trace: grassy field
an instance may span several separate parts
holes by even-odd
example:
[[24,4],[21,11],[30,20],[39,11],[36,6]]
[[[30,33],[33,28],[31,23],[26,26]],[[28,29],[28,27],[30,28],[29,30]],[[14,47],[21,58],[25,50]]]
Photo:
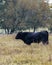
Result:
[[14,33],[13,35],[0,35],[0,65],[52,65],[52,35],[49,36],[49,44],[47,45],[43,45],[41,42],[40,44],[34,43],[29,46],[25,44],[24,43],[24,42],[20,40],[16,40],[15,37]]

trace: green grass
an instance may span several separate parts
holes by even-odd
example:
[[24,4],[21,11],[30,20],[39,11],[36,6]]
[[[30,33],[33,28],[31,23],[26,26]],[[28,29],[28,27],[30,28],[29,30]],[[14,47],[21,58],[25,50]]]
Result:
[[29,46],[25,44],[24,43],[24,42],[20,40],[16,40],[15,37],[15,35],[0,35],[0,65],[52,65],[52,35],[49,36],[49,44],[47,45],[43,45],[41,42],[40,44],[34,43]]

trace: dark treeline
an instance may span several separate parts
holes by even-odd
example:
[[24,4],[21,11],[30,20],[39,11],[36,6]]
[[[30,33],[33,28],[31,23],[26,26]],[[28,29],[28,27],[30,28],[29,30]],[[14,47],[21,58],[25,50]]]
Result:
[[0,0],[0,28],[5,30],[5,32],[9,33],[7,34],[11,33],[11,34],[15,31],[19,30],[20,31],[28,29],[30,30],[30,28],[34,29],[35,32],[35,28],[36,29],[39,27],[47,27],[51,32],[52,30],[52,11],[50,9],[48,2],[48,0],[47,1],[46,3],[45,0]]

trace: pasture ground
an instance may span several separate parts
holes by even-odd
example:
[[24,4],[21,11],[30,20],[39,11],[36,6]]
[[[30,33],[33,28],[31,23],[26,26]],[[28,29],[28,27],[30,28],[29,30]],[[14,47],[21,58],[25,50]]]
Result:
[[40,44],[34,43],[29,46],[25,44],[24,43],[24,42],[20,40],[16,40],[15,37],[14,33],[13,35],[0,35],[0,65],[52,65],[52,35],[49,36],[49,44],[47,45],[43,45],[41,42]]

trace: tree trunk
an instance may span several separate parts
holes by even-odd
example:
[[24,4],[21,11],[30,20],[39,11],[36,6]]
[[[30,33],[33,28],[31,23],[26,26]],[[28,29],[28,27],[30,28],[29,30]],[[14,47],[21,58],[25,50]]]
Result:
[[5,28],[5,35],[7,33]]
[[29,31],[30,33],[30,29],[29,27]]
[[34,31],[32,32],[35,32],[35,25],[34,27]]
[[7,33],[10,34],[10,30],[8,29],[7,28]]
[[14,33],[15,29],[11,29],[11,30],[10,34]]

